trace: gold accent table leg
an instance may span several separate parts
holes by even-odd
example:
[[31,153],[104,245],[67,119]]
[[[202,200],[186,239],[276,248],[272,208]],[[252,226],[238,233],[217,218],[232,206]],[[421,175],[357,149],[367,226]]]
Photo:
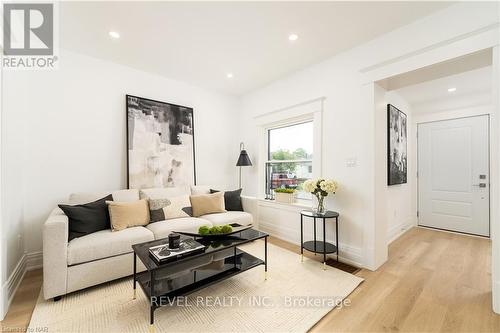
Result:
[[323,270],[324,270],[328,269],[326,267],[326,262],[323,262]]
[[134,289],[133,292],[133,300],[137,299],[136,298],[136,289]]
[[301,255],[301,262],[305,261],[304,260],[304,257],[302,253]]
[[155,328],[154,324],[150,324],[149,327],[149,333],[155,333]]
[[264,273],[265,280],[267,280],[268,276],[268,274],[266,270]]

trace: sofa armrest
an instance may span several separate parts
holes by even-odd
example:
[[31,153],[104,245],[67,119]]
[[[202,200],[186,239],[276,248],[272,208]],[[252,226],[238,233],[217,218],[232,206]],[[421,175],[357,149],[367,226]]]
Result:
[[245,196],[241,196],[242,203],[243,209],[246,212],[250,213],[253,217],[253,225],[257,227],[258,227],[258,207],[257,198],[255,197]]
[[67,286],[67,253],[69,226],[68,217],[59,208],[55,208],[50,214],[43,227],[43,282],[44,298],[47,299],[66,294]]

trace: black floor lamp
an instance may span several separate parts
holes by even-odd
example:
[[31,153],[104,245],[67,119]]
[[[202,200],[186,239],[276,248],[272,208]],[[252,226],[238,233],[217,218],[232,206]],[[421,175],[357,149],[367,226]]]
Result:
[[242,166],[252,166],[252,163],[249,157],[247,152],[244,147],[244,143],[242,141],[240,144],[240,153],[236,166],[240,167],[239,170],[239,188],[241,188],[241,178]]

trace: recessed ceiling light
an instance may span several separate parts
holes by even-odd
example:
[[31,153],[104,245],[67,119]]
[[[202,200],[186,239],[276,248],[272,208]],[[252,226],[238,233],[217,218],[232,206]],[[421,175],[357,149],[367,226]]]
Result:
[[232,73],[228,73],[227,72],[226,77],[230,79],[233,78],[233,74]]
[[114,31],[110,31],[109,34],[109,36],[115,39],[116,39],[120,38],[120,34],[118,32]]
[[458,89],[454,87],[451,88],[447,88],[449,89],[446,91],[450,92],[454,92]]
[[298,35],[296,34],[290,34],[288,37],[289,40],[292,41],[296,41],[298,39]]

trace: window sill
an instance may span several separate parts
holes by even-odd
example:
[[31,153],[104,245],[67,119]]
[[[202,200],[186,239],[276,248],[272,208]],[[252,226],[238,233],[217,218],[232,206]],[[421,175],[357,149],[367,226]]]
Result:
[[294,207],[302,209],[309,209],[311,208],[311,204],[310,200],[298,199],[297,201],[293,203],[288,203],[278,202],[275,200],[267,200],[263,198],[259,198],[258,200],[260,204],[261,203],[272,205],[288,207]]

